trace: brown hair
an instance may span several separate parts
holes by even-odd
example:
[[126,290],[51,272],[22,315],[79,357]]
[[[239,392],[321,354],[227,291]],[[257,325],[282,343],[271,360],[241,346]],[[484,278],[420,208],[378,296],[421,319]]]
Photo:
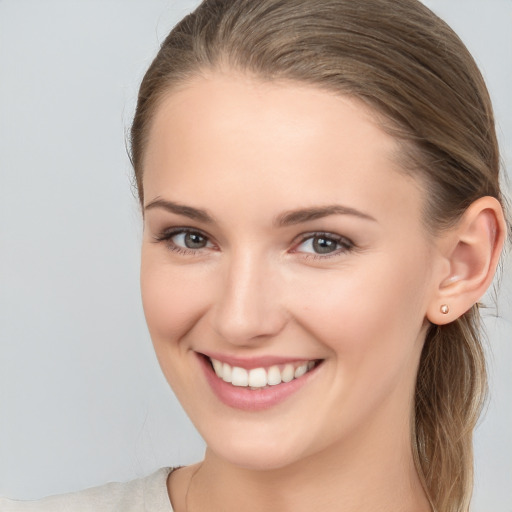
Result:
[[[425,223],[433,234],[454,224],[471,203],[482,196],[493,196],[503,203],[499,181],[500,160],[490,99],[481,74],[464,44],[446,24],[417,0],[205,0],[194,12],[183,19],[167,37],[141,83],[136,112],[131,130],[131,155],[141,204],[144,150],[154,112],[168,91],[183,85],[206,71],[227,68],[257,76],[263,80],[292,80],[359,98],[380,114],[383,127],[400,141],[400,159],[404,171],[418,174],[426,185]],[[472,434],[485,397],[487,384],[485,363],[480,331],[478,306],[474,307],[457,320],[445,326],[431,326],[427,335],[418,371],[411,435],[416,466],[434,512],[466,512],[471,498],[473,474]]]

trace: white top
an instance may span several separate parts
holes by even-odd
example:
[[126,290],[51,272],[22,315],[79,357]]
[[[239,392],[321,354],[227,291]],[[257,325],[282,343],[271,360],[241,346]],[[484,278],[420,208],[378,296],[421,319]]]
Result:
[[138,479],[125,483],[109,483],[105,485],[67,494],[52,496],[35,501],[19,501],[0,498],[0,512],[173,512],[167,490],[167,477],[173,468],[162,468],[145,478]]

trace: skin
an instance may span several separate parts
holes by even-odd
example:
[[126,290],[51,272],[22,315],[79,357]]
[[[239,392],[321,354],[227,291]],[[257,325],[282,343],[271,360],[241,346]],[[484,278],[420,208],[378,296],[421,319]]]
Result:
[[[373,113],[356,100],[297,84],[266,83],[232,73],[211,73],[168,95],[155,114],[145,155],[143,182],[146,206],[160,199],[207,211],[213,220],[208,222],[156,206],[144,209],[141,279],[144,310],[156,353],[166,378],[208,446],[203,463],[171,473],[168,487],[174,510],[307,511],[311,510],[420,512],[430,510],[411,458],[410,421],[416,372],[428,325],[427,314],[439,290],[439,276],[450,273],[445,258],[440,257],[439,244],[425,231],[420,212],[424,199],[421,184],[400,171],[395,161],[396,142],[379,128]],[[241,411],[222,404],[212,392],[198,364],[197,353],[206,351],[242,357],[279,356],[324,360],[313,380],[277,406],[258,412]],[[276,219],[293,210],[339,204],[372,219],[339,212],[285,226],[276,226]],[[157,241],[167,229],[183,227],[200,232],[209,242],[201,249],[186,249],[182,235]],[[318,232],[348,240],[327,255],[318,255],[306,237]]]

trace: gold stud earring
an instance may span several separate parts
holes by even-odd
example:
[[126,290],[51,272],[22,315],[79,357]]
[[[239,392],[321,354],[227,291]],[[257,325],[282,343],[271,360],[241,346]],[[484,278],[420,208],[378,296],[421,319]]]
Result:
[[449,306],[445,304],[443,304],[440,308],[441,313],[444,314],[448,314],[450,310],[449,311]]

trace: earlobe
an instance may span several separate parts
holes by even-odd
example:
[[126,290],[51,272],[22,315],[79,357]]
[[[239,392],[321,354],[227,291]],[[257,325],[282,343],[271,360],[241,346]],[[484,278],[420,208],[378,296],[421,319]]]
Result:
[[479,199],[470,205],[456,226],[450,230],[446,236],[445,245],[445,257],[448,262],[448,272],[441,277],[437,285],[435,296],[431,302],[427,315],[430,322],[439,325],[450,323],[468,311],[483,295],[492,282],[503,246],[506,231],[503,211],[499,201],[492,197],[485,196]]

